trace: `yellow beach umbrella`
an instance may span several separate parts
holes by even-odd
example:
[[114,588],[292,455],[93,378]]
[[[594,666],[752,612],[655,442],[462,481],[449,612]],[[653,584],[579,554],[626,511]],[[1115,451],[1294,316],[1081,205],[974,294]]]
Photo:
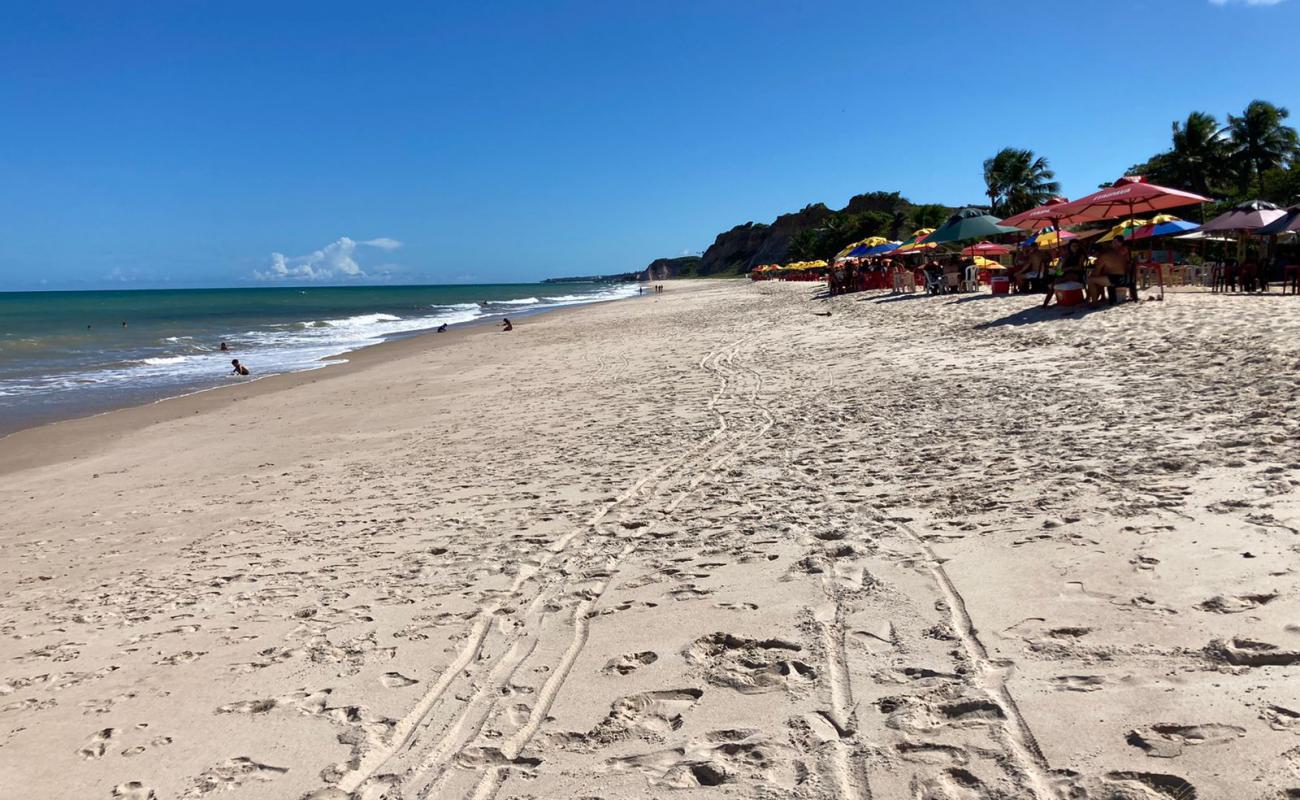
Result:
[[1131,230],[1149,224],[1148,221],[1140,219],[1132,219],[1116,225],[1104,235],[1096,241],[1101,242],[1106,242],[1123,237]]
[[837,254],[836,259],[841,258],[856,249],[861,248],[870,249],[888,243],[888,240],[883,237],[877,236],[873,236],[853,243],[845,247]]

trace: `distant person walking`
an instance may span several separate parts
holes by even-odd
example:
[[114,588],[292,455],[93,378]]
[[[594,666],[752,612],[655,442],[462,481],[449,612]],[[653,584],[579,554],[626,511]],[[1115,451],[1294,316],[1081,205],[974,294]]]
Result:
[[243,376],[247,376],[250,375],[250,370],[237,359],[233,359],[232,362],[233,369],[231,374]]

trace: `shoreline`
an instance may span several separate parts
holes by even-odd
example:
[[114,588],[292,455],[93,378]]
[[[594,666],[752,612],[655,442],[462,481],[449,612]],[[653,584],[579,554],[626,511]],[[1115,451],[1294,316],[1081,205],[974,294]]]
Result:
[[[441,335],[430,328],[397,334],[387,340],[321,358],[340,361],[311,369],[269,375],[251,380],[206,388],[141,403],[132,403],[85,415],[51,420],[15,430],[0,436],[0,475],[82,457],[94,451],[76,452],[88,439],[94,449],[104,446],[139,428],[211,411],[224,404],[248,399],[335,377],[429,349],[431,344],[440,347],[455,345],[498,324],[501,317],[485,317],[451,326]],[[653,295],[634,295],[627,297],[533,310],[513,315],[513,319],[540,319],[572,313],[593,307],[639,299]]]

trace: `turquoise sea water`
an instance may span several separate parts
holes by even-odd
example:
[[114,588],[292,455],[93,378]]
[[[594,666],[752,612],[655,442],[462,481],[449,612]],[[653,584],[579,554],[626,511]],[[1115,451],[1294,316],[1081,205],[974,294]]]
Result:
[[[352,349],[439,326],[534,313],[557,307],[635,295],[635,286],[600,284],[496,284],[447,286],[276,288],[0,293],[0,435],[37,424],[215,387],[240,379],[230,375],[230,359],[239,358],[258,377],[325,366]],[[224,340],[230,352],[219,350]]]

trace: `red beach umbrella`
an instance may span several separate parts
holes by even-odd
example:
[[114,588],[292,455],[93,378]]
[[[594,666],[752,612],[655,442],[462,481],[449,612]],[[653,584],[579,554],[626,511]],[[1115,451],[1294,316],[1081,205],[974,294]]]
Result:
[[1012,216],[1002,220],[1000,224],[1025,230],[1037,231],[1047,227],[1059,227],[1058,221],[1064,217],[1058,210],[1070,202],[1064,197],[1057,197],[1038,207]]
[[965,248],[961,251],[963,255],[970,256],[996,256],[1009,254],[1012,250],[1006,246],[985,241]]
[[[1193,193],[1152,184],[1140,176],[1124,176],[1112,186],[1059,207],[1062,222],[1073,224],[1103,220],[1126,216],[1131,219],[1139,212],[1146,214],[1162,210],[1209,202],[1210,199]],[[1161,292],[1163,298],[1163,272],[1157,271]],[[1135,285],[1134,270],[1136,266],[1131,265],[1129,279]],[[1133,289],[1133,297],[1137,300],[1137,293]]]
[[1056,211],[1061,221],[1067,224],[1076,224],[1125,216],[1132,217],[1138,213],[1150,213],[1162,210],[1209,202],[1210,199],[1193,193],[1148,183],[1142,176],[1126,176],[1118,181],[1111,187],[1058,207]]

